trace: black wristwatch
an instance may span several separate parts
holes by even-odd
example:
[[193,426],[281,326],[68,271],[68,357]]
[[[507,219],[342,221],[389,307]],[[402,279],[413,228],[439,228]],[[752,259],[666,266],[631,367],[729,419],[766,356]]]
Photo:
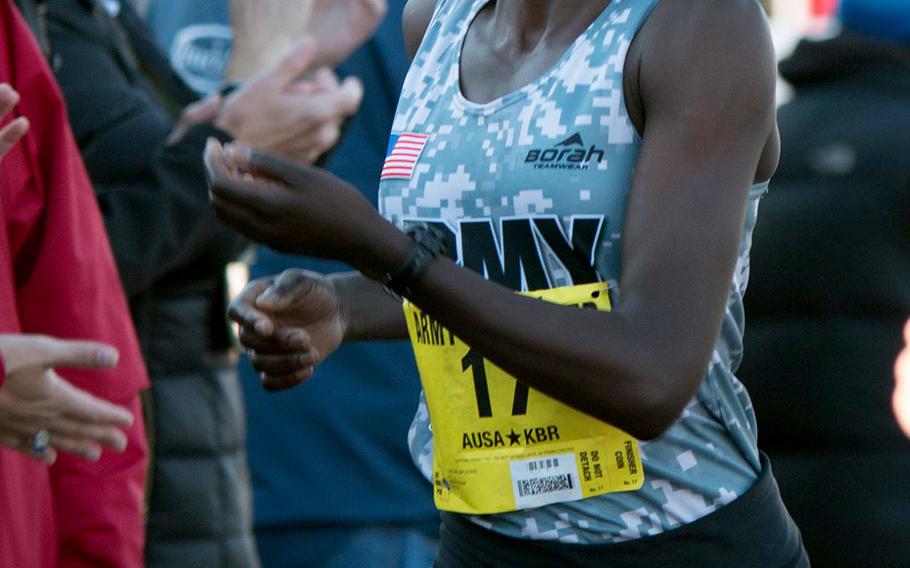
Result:
[[383,279],[383,285],[387,291],[397,297],[408,297],[412,292],[412,288],[418,281],[435,257],[447,255],[448,244],[444,233],[439,229],[425,223],[418,223],[409,227],[405,233],[414,240],[414,244],[405,258],[400,264],[389,271]]

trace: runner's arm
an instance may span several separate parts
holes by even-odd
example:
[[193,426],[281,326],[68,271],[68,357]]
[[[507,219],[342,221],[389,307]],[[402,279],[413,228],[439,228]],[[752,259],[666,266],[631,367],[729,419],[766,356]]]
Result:
[[391,339],[406,339],[408,334],[401,301],[388,294],[380,283],[370,279],[357,272],[336,274],[330,276],[340,297],[345,314],[346,328],[344,339],[346,342],[362,340]]
[[[732,0],[719,6],[709,0],[685,3],[661,3],[638,36],[648,44],[641,59],[628,62],[639,71],[640,95],[647,118],[624,226],[622,291],[612,314],[562,307],[521,296],[443,258],[433,262],[413,289],[410,299],[498,366],[536,389],[644,439],[656,438],[675,421],[702,382],[720,327],[738,255],[748,196],[757,172],[771,173],[761,154],[775,131],[775,60],[765,18],[752,0]],[[283,186],[240,181],[223,165],[210,168],[214,205],[224,219],[256,238],[298,253],[337,258],[354,266],[372,280],[378,280],[407,255],[412,240],[382,218],[356,190],[318,170],[289,164],[254,151],[240,167],[283,180]],[[212,167],[224,156],[213,146],[208,153]],[[371,328],[354,322],[350,329]]]

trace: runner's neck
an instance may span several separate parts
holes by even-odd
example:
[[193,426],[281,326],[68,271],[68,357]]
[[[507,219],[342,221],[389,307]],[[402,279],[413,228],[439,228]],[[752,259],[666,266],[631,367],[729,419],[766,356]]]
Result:
[[569,43],[579,36],[603,11],[611,0],[602,0],[577,2],[568,10],[565,1],[551,0],[493,0],[483,11],[491,10],[489,24],[490,38],[498,38],[494,45],[501,49],[506,47],[516,55],[531,53],[540,47],[556,44],[565,43],[567,36]]

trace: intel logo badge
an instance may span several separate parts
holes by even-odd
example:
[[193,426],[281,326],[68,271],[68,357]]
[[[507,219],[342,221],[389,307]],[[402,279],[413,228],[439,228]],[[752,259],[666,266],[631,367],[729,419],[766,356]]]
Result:
[[229,26],[221,24],[190,25],[183,29],[175,36],[170,52],[171,64],[183,80],[192,88],[198,92],[207,94],[217,90],[221,83],[229,59],[232,40],[232,32]]

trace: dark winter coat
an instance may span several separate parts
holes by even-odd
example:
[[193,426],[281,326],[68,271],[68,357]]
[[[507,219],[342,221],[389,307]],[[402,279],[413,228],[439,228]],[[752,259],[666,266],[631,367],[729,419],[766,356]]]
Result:
[[760,446],[769,453],[785,502],[803,533],[809,555],[817,566],[904,566],[910,557],[910,443],[899,431],[889,403],[894,384],[893,363],[902,344],[901,329],[910,312],[910,46],[884,43],[847,31],[832,40],[803,43],[781,67],[782,74],[795,88],[795,98],[779,110],[783,158],[760,213],[752,251],[752,279],[746,300],[747,316],[744,362],[739,374],[752,395],[758,417]]

